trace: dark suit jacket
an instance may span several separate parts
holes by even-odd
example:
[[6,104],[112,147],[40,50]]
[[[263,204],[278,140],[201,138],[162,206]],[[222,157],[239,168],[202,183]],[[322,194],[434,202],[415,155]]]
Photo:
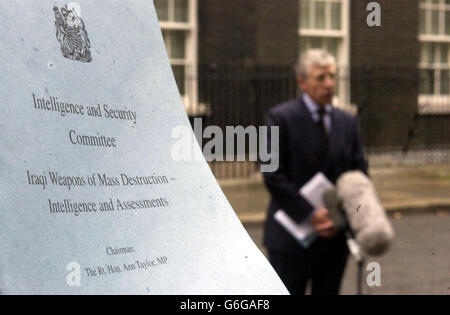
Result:
[[270,142],[271,138],[270,126],[279,126],[279,167],[277,171],[264,174],[265,183],[271,194],[271,201],[269,206],[267,219],[265,227],[264,244],[269,250],[301,250],[301,246],[274,218],[274,214],[278,209],[282,209],[295,221],[299,223],[307,219],[311,213],[313,209],[306,200],[299,195],[299,189],[317,173],[321,171],[334,183],[341,174],[347,171],[357,169],[367,173],[367,164],[364,159],[358,124],[354,117],[338,109],[333,107],[331,114],[331,126],[330,145],[325,164],[320,166],[319,149],[319,130],[302,98],[273,107],[267,115],[267,125],[269,126],[268,139],[269,151],[271,146]]

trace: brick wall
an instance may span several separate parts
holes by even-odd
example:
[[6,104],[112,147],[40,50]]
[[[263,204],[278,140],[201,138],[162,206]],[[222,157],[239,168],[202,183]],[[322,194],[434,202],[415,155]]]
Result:
[[298,42],[297,30],[298,16],[298,0],[232,0],[228,1],[210,0],[199,0],[199,93],[200,101],[209,105],[212,109],[211,114],[207,118],[209,123],[215,124],[220,126],[240,124],[245,125],[264,124],[267,108],[295,96],[296,92],[295,79],[292,66],[295,62],[297,56]]
[[256,44],[256,27],[257,9],[254,0],[225,1],[221,0],[198,0],[198,7],[199,37],[199,64],[206,65],[211,63],[220,64],[241,64],[253,62],[255,56]]
[[298,0],[256,0],[258,13],[257,18],[257,23],[256,36],[257,40],[256,55],[256,63],[267,65],[292,65],[296,62],[298,51],[298,41],[297,28],[298,30],[299,9]]
[[418,75],[417,68],[419,48],[418,41],[418,0],[380,0],[381,10],[381,27],[369,27],[366,22],[367,15],[366,6],[370,1],[360,0],[351,2],[351,35],[350,54],[351,66],[352,102],[362,106],[361,117],[361,122],[366,145],[381,147],[402,146],[406,141],[409,128],[413,119],[415,109],[417,105],[418,88],[417,79]]
[[276,65],[292,65],[296,60],[298,45],[297,27],[298,21],[298,0],[234,0],[230,1],[208,0],[199,0],[199,63],[204,64],[212,63],[221,64]]

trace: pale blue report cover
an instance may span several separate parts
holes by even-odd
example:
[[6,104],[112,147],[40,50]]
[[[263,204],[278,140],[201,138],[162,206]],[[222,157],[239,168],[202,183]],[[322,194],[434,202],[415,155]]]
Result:
[[[205,161],[175,161],[173,157],[174,128],[183,127],[193,136],[170,66],[152,1],[134,0],[80,0],[75,2],[32,0],[1,0],[0,23],[0,259],[0,291],[6,294],[288,294],[286,289],[268,262],[249,237],[221,190]],[[193,147],[195,155],[202,155],[197,145]]]

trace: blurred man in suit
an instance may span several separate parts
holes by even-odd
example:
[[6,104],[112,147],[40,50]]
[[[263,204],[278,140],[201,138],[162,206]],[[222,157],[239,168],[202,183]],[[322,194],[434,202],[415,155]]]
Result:
[[[338,294],[348,255],[348,251],[344,234],[336,230],[326,208],[313,208],[299,193],[300,188],[319,172],[324,173],[333,184],[341,174],[347,171],[357,169],[367,173],[367,165],[364,159],[358,124],[354,117],[332,106],[332,102],[336,84],[336,59],[325,50],[314,49],[306,51],[300,58],[296,66],[297,83],[303,93],[300,98],[272,107],[267,116],[267,125],[279,127],[279,167],[277,171],[264,174],[265,184],[272,195],[265,227],[264,243],[268,250],[270,261],[291,294],[304,294],[308,281],[312,280],[312,295],[331,295]],[[297,223],[310,222],[318,236],[309,247],[303,248],[274,218],[274,213],[281,208]],[[268,138],[269,151],[271,135],[269,131]]]

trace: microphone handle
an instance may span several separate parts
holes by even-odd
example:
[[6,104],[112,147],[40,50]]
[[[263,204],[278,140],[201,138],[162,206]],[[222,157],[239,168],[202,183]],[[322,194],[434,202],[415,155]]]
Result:
[[354,257],[355,261],[360,262],[363,260],[363,256],[362,251],[360,245],[356,242],[354,233],[350,226],[347,215],[342,207],[338,207],[340,212],[341,212],[343,219],[345,223],[344,231],[347,241],[347,245],[352,256]]

